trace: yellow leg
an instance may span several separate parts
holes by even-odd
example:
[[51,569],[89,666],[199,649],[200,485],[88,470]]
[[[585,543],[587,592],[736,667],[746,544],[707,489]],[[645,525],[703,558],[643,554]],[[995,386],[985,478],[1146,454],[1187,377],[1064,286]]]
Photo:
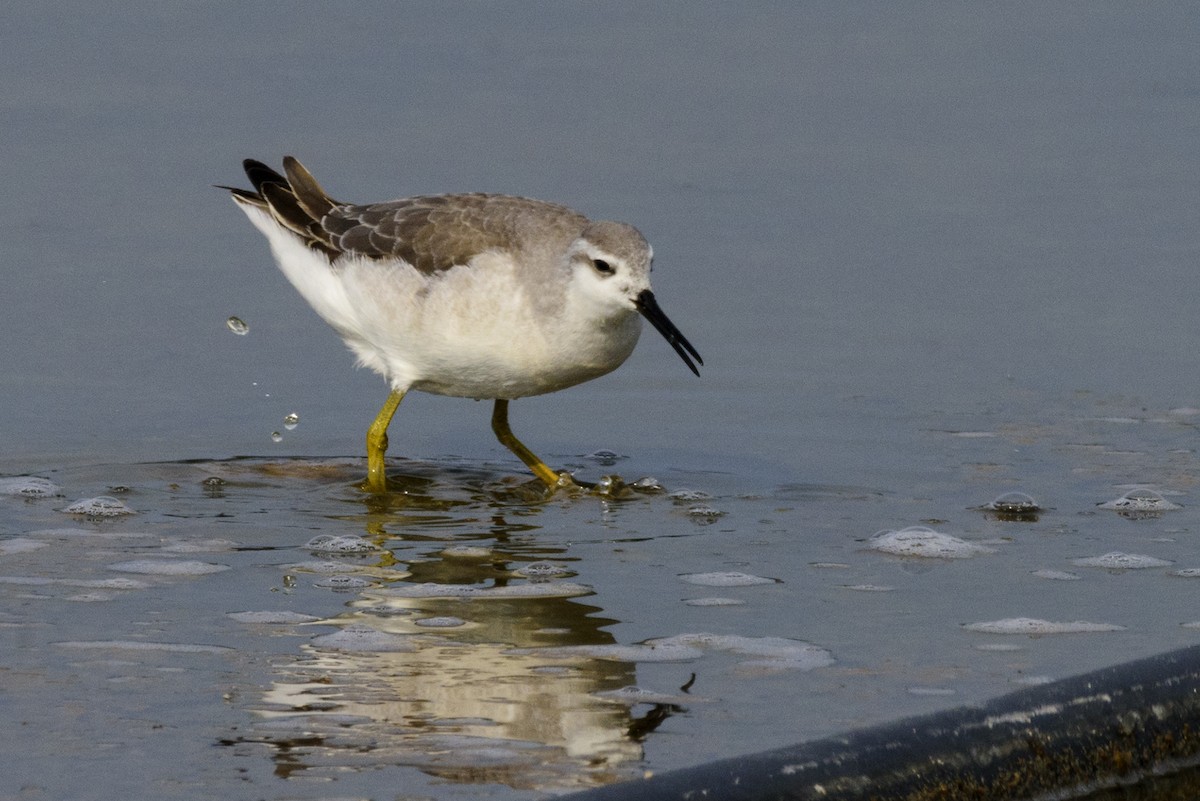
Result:
[[518,440],[511,431],[508,421],[508,400],[502,399],[496,399],[492,419],[492,428],[499,441],[527,465],[532,472],[548,486],[554,488],[560,486],[560,476],[543,462]]
[[388,444],[387,429],[406,392],[393,390],[368,430],[366,438],[368,465],[368,475],[365,488],[371,492],[382,493],[386,491],[386,480],[384,458]]

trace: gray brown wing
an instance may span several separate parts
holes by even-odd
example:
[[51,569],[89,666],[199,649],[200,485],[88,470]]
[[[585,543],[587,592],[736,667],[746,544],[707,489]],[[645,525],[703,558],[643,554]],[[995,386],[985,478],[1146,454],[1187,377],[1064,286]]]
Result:
[[493,248],[522,249],[522,238],[533,233],[540,239],[557,238],[569,243],[587,223],[586,218],[566,207],[525,198],[482,194],[423,196],[366,205],[346,204],[333,200],[299,162],[290,156],[284,158],[284,176],[258,161],[246,160],[243,166],[256,192],[231,188],[239,202],[250,203],[267,211],[281,224],[301,237],[311,248],[325,254],[331,261],[345,254],[381,260],[400,259],[429,274],[468,262],[476,254]]

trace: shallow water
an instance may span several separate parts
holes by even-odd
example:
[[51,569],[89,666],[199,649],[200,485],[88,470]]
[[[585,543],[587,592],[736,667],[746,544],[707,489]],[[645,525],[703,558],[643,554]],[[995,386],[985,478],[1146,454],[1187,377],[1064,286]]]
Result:
[[[1188,4],[858,9],[836,6],[354,6],[165,5],[124,15],[67,4],[13,8],[3,36],[6,179],[0,222],[6,241],[0,362],[0,477],[41,476],[62,494],[0,494],[0,705],[0,796],[26,798],[530,797],[754,751],[949,706],[1197,642],[1195,478],[1200,339],[1192,302],[1196,263],[1196,18]],[[395,492],[384,500],[360,493],[362,433],[385,395],[277,273],[261,240],[213,183],[238,183],[241,158],[277,159],[299,155],[334,196],[363,201],[421,192],[487,190],[539,196],[638,224],[656,248],[655,293],[707,362],[697,381],[652,331],[617,373],[561,394],[513,403],[512,427],[539,455],[588,479],[656,477],[665,491],[543,499],[489,432],[487,405],[418,395],[405,400],[392,427]],[[880,552],[875,535],[918,527],[934,558]],[[982,507],[1012,490],[1034,497],[1039,514],[1003,514]],[[95,518],[64,511],[76,501],[108,497],[134,513]],[[1181,508],[1157,510],[1115,501],[1147,487]]]

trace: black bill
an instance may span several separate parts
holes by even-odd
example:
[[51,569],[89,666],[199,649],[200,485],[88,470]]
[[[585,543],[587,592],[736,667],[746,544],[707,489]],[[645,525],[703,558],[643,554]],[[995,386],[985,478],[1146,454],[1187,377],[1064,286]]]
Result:
[[638,310],[671,345],[695,375],[700,376],[696,363],[703,365],[703,361],[699,354],[659,307],[651,290],[642,290],[637,297],[635,303]]

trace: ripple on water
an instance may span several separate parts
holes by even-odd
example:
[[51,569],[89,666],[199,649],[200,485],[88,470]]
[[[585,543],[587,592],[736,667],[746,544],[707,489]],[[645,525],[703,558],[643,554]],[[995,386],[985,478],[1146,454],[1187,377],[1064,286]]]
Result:
[[188,560],[156,559],[138,559],[109,564],[107,568],[121,572],[150,575],[179,576],[198,576],[221,572],[231,569],[226,565]]
[[936,559],[963,559],[993,553],[995,549],[965,540],[922,526],[913,526],[898,530],[885,530],[877,533],[869,539],[867,545],[869,549],[900,556]]

